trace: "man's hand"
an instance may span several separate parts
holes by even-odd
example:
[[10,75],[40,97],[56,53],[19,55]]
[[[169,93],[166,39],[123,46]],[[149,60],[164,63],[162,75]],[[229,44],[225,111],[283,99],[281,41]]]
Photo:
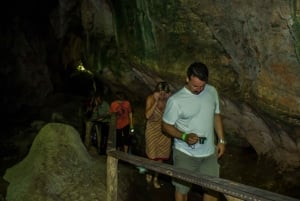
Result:
[[188,134],[187,133],[186,139],[186,143],[190,145],[196,144],[197,143],[199,138],[198,137],[196,134],[192,133]]
[[218,158],[219,158],[224,154],[225,150],[225,144],[218,143],[217,148],[218,153],[216,154],[218,154]]

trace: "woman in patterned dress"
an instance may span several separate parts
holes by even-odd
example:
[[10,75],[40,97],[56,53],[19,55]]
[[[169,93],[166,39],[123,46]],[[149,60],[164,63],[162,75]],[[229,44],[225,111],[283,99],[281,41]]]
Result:
[[[162,162],[169,159],[171,150],[171,137],[164,134],[161,128],[162,117],[167,100],[170,95],[170,91],[169,86],[167,82],[159,82],[156,86],[153,93],[147,97],[146,104],[145,115],[147,120],[146,124],[145,135],[145,140],[146,144],[145,149],[146,154],[149,159],[158,161]],[[153,184],[155,188],[160,188],[161,186],[158,181],[158,173],[154,173],[154,175],[148,173],[145,178],[149,184],[153,179]]]

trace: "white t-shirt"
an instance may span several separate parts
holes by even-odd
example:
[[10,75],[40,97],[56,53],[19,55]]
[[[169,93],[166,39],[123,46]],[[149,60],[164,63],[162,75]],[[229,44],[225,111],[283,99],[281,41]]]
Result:
[[219,104],[219,99],[218,94],[216,90],[212,85],[206,84],[204,90],[200,94],[196,95],[192,93],[184,87],[174,94],[169,98],[163,115],[163,121],[168,124],[173,125],[181,131],[187,133],[194,133],[201,137],[206,137],[204,144],[200,144],[199,142],[194,145],[189,145],[185,142],[180,139],[174,138],[174,147],[178,150],[183,152],[191,156],[198,157],[203,157],[211,155],[215,152],[214,136],[214,114],[220,113]]

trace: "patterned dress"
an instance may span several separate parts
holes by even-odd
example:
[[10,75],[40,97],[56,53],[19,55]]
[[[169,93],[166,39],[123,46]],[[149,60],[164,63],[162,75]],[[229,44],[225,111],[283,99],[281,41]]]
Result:
[[147,156],[149,159],[158,160],[168,160],[170,156],[171,146],[171,138],[162,132],[162,127],[161,129],[162,123],[162,111],[160,111],[158,107],[156,107],[151,117],[147,120],[145,132],[145,136],[146,146],[145,148]]

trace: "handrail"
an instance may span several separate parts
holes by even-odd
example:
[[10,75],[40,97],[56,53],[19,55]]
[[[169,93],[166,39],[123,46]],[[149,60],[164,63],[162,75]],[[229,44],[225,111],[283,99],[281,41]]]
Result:
[[[172,177],[176,178],[210,189],[217,191],[224,194],[226,198],[231,198],[234,200],[257,201],[300,201],[299,199],[294,198],[253,187],[242,184],[228,180],[220,178],[205,175],[199,176],[194,176],[194,174],[168,164],[155,161],[146,158],[125,153],[125,152],[118,151],[113,147],[109,147],[107,151],[107,201],[117,201],[117,193],[118,179],[117,175],[118,159],[125,161],[133,165],[137,166],[141,166],[147,169]],[[109,132],[113,135],[109,137],[110,145],[114,144],[115,140],[115,129]]]

